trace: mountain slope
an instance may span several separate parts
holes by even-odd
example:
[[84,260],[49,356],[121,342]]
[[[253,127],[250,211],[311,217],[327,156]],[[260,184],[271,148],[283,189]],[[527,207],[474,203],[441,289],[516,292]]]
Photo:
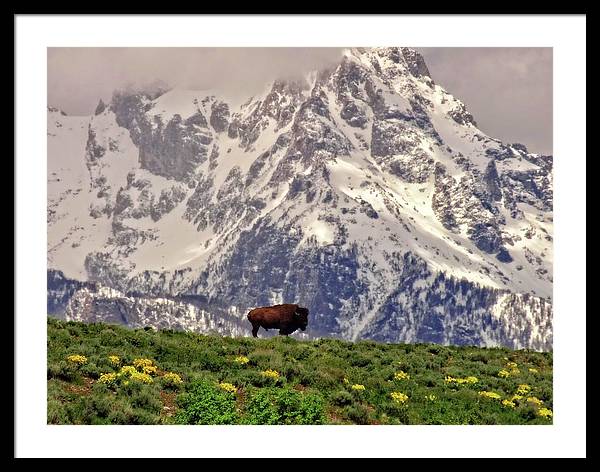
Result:
[[[349,339],[370,338],[388,341],[458,343],[551,349],[552,341],[552,157],[528,153],[522,144],[507,145],[482,133],[462,103],[433,82],[421,55],[407,48],[348,49],[337,68],[313,73],[303,81],[274,81],[263,94],[239,104],[217,91],[116,92],[108,105],[100,104],[94,117],[65,117],[57,110],[49,110],[48,267],[63,272],[67,279],[93,281],[120,292],[122,297],[190,297],[201,302],[212,317],[238,319],[238,332],[246,332],[245,313],[254,306],[293,300],[311,309],[308,336],[337,336]],[[103,300],[106,296],[93,291],[92,300]],[[92,302],[86,312],[97,310]]]

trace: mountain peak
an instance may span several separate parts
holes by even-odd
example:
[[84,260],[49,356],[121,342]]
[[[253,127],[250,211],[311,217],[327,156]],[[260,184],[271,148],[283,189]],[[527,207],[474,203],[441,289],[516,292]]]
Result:
[[359,47],[348,49],[344,52],[344,57],[353,57],[364,63],[369,64],[377,69],[381,68],[398,67],[409,72],[413,76],[418,78],[425,77],[432,77],[422,55],[413,48],[392,46],[390,47],[375,47],[373,48]]
[[[243,314],[250,307],[302,300],[314,315],[310,335],[373,339],[546,348],[552,343],[552,160],[530,155],[524,146],[504,144],[481,133],[461,102],[433,84],[422,56],[411,47],[350,48],[333,71],[322,70],[308,76],[308,81],[284,79],[264,84],[263,92],[246,102],[216,92],[174,89],[156,96],[115,94],[109,112],[82,120],[48,114],[48,266],[80,280],[95,280],[120,292],[175,297],[206,297],[206,311],[244,326]],[[74,298],[73,304],[103,297],[88,293]],[[88,305],[101,318],[106,304]]]

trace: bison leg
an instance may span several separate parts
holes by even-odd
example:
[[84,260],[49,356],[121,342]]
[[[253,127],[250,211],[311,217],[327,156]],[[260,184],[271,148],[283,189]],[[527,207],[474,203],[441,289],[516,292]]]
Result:
[[257,325],[253,324],[252,334],[256,339],[258,331],[260,327],[260,325],[256,324]]

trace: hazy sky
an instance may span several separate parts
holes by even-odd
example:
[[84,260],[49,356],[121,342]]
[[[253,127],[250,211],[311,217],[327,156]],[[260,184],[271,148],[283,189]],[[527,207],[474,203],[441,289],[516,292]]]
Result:
[[[113,90],[131,84],[148,84],[159,79],[173,86],[202,89],[218,87],[244,99],[260,91],[266,82],[279,77],[294,76],[338,62],[342,48],[48,48],[48,104],[62,109],[69,114],[84,115],[92,113],[99,99],[110,100]],[[552,48],[416,48],[423,54],[434,81],[464,102],[483,131],[504,141],[525,143],[530,151],[552,154]]]
[[552,62],[552,48],[417,48],[423,55],[434,81],[465,103],[468,109],[473,115],[480,129],[490,135],[508,142],[517,142],[525,144],[531,152],[552,154],[552,93],[553,89]]

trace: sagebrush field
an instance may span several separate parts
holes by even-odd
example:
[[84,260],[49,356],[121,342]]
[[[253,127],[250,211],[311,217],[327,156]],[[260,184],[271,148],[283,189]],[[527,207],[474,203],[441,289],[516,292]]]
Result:
[[276,337],[267,339],[237,338],[148,329],[129,329],[113,325],[66,322],[48,317],[48,364],[47,368],[48,424],[551,424],[553,403],[552,382],[552,353],[496,348],[459,347],[428,344],[387,344],[364,341],[354,343],[332,339],[300,342],[292,337]]

